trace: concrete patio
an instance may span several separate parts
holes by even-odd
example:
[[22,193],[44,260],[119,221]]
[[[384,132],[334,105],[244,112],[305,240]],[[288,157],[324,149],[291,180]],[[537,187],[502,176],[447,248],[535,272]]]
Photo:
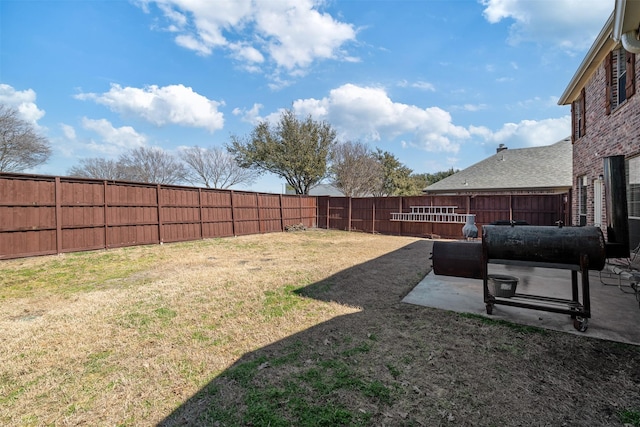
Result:
[[[591,311],[588,328],[585,332],[579,332],[573,326],[572,320],[569,315],[496,304],[491,315],[487,315],[483,297],[483,284],[482,280],[435,275],[432,271],[404,298],[402,302],[458,312],[470,313],[517,323],[589,337],[640,345],[640,307],[633,290],[629,286],[603,285],[598,271],[591,271],[589,275]],[[521,267],[489,264],[489,274],[502,274],[518,277],[517,293],[570,299],[571,295],[571,271],[533,267]],[[606,283],[615,283],[615,278]]]

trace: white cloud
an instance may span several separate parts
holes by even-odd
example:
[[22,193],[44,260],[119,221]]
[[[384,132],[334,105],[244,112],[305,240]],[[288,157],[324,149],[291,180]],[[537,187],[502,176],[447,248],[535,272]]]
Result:
[[464,105],[457,107],[453,107],[456,109],[460,109],[465,111],[474,112],[484,110],[488,108],[487,104],[464,104]]
[[247,66],[252,71],[256,69],[251,64],[256,64],[263,63],[265,59],[261,52],[254,47],[246,43],[233,43],[229,45],[234,54],[233,53],[234,58],[242,62],[247,63],[246,68]]
[[150,12],[150,4],[156,4],[168,22],[167,30],[176,33],[176,43],[201,55],[210,55],[214,49],[227,49],[236,60],[240,61],[254,71],[256,66],[265,62],[267,57],[278,69],[284,69],[295,76],[318,59],[339,59],[352,62],[359,60],[345,53],[343,46],[356,38],[356,31],[351,24],[339,22],[330,15],[319,10],[324,0],[282,0],[276,1],[232,0],[142,0],[137,3],[146,12]]
[[244,109],[236,108],[231,112],[236,116],[240,116],[242,121],[253,124],[257,124],[264,119],[260,117],[259,113],[263,106],[262,104],[256,103],[248,110]]
[[504,143],[511,148],[523,147],[542,146],[548,145],[570,136],[571,128],[571,121],[570,116],[564,116],[559,118],[539,120],[523,120],[518,123],[505,123],[502,128],[495,132],[489,132],[484,128],[475,129],[477,133],[482,135],[488,141],[498,143]]
[[558,96],[550,96],[543,98],[535,96],[532,98],[517,101],[515,104],[510,104],[506,105],[506,109],[515,111],[532,110],[534,111],[544,109],[557,108]]
[[520,0],[479,0],[485,8],[483,13],[488,22],[495,24],[503,20],[512,20],[508,42],[515,45],[522,42],[549,43],[569,51],[587,49],[600,31],[614,8],[614,0],[564,0],[542,1]]
[[450,113],[437,107],[422,108],[392,101],[383,88],[357,86],[352,84],[346,84],[331,91],[328,97],[321,99],[305,99],[294,101],[293,108],[298,114],[305,115],[310,114],[317,120],[327,120],[346,138],[376,141],[384,139],[393,139],[405,135],[409,137],[411,144],[428,151],[436,151],[457,152],[461,141],[469,138],[471,134],[464,127],[453,125]]
[[[454,124],[450,113],[438,107],[422,108],[393,101],[382,87],[363,87],[350,84],[346,84],[330,91],[328,96],[321,99],[310,98],[297,100],[293,104],[294,111],[301,116],[311,115],[315,120],[326,120],[338,131],[340,138],[370,141],[388,141],[400,138],[404,146],[414,146],[427,151],[457,153],[462,144],[474,140],[495,143],[504,143],[512,148],[546,145],[556,142],[570,135],[570,116],[540,120],[523,120],[518,123],[507,123],[495,131],[483,126],[473,126],[465,127]],[[482,109],[486,105],[467,105],[460,107],[470,111]],[[275,113],[269,116],[277,117]]]
[[37,121],[45,115],[45,111],[38,108],[35,102],[36,100],[36,93],[31,89],[20,91],[15,90],[12,86],[5,84],[0,84],[0,103],[16,109],[20,115],[22,119],[32,124],[37,126]]
[[61,124],[60,126],[61,126],[63,133],[66,139],[71,140],[75,140],[77,135],[76,136],[75,128],[69,125],[65,124]]
[[206,56],[210,55],[212,51],[211,47],[204,43],[199,40],[191,35],[185,34],[180,35],[176,36],[175,40],[178,45],[183,47],[187,49],[195,51],[198,55]]
[[412,83],[410,83],[406,80],[402,80],[396,84],[399,85],[397,86],[404,88],[408,87],[429,91],[435,91],[435,86],[429,82],[419,81]]
[[348,41],[355,39],[355,31],[352,25],[339,22],[333,19],[329,14],[320,12],[314,8],[314,2],[309,0],[288,0],[280,2],[267,1],[259,3],[256,13],[256,22],[258,31],[268,37],[267,50],[279,66],[291,70],[308,67],[315,59],[327,59],[342,56],[340,49],[341,45]]
[[97,133],[100,137],[102,141],[98,142],[92,140],[89,144],[89,148],[94,151],[113,156],[121,153],[127,150],[140,147],[146,145],[147,140],[146,136],[140,134],[133,128],[129,126],[125,126],[118,128],[114,127],[107,119],[91,119],[84,117],[82,120],[82,127],[87,130]]
[[429,91],[435,91],[435,88],[433,84],[427,82],[421,81],[420,81],[413,83],[411,86],[418,89]]
[[173,124],[206,129],[212,132],[223,128],[224,123],[223,114],[216,109],[224,103],[211,100],[193,91],[192,88],[181,85],[172,85],[161,87],[154,85],[143,88],[123,87],[112,83],[110,90],[102,94],[88,93],[76,95],[76,99],[87,100],[92,100],[107,107],[113,111],[126,115],[133,115],[144,119],[158,126]]

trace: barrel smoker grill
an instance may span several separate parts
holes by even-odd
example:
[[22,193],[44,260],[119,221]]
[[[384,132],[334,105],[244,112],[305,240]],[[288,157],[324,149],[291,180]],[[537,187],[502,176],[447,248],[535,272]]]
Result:
[[[584,332],[588,326],[588,320],[591,316],[589,285],[589,270],[602,270],[606,260],[605,240],[602,231],[596,227],[578,227],[485,225],[482,229],[482,241],[461,241],[457,242],[435,241],[432,255],[434,274],[441,275],[482,279],[484,300],[487,314],[492,314],[495,305],[499,304],[566,314],[570,316],[576,329]],[[571,299],[564,299],[547,296],[533,295],[518,293],[508,297],[497,296],[489,287],[490,277],[489,264],[495,264],[568,270],[571,274]],[[581,290],[578,281],[578,272],[581,277]]]
[[[605,242],[602,231],[596,227],[496,226],[483,226],[482,253],[482,273],[484,298],[487,314],[492,314],[494,305],[500,304],[567,314],[571,316],[575,328],[580,331],[585,331],[588,326],[588,320],[591,316],[589,285],[589,270],[601,270],[604,266],[606,258]],[[512,298],[501,298],[491,293],[488,284],[488,264],[515,265],[569,270],[571,274],[571,299],[564,299],[545,296],[521,294],[516,293]],[[578,272],[581,277],[581,303],[578,281]]]
[[[629,257],[628,223],[624,160],[624,156],[611,156],[603,159],[607,217],[607,243],[601,229],[593,226],[577,227],[516,225],[483,225],[482,230],[482,241],[434,242],[432,257],[434,274],[479,279],[483,279],[483,291],[487,314],[492,314],[495,305],[500,304],[566,314],[570,316],[576,329],[583,332],[587,329],[591,311],[589,284],[589,270],[603,270],[607,258]],[[571,274],[571,299],[516,293],[507,297],[493,295],[489,288],[488,264],[496,264],[569,270]],[[578,272],[581,277],[581,293],[578,281]]]

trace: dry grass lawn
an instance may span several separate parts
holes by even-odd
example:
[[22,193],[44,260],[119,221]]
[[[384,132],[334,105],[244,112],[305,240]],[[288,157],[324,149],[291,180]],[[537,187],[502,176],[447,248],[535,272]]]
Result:
[[0,424],[5,426],[80,425],[126,426],[167,425],[619,425],[640,425],[640,352],[638,348],[403,304],[399,302],[430,269],[431,242],[424,239],[319,230],[300,231],[4,261],[0,262]]

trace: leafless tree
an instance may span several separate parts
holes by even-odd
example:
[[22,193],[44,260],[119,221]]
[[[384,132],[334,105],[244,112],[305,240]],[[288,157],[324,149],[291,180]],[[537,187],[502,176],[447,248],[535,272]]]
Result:
[[332,180],[332,184],[342,191],[348,197],[360,197],[372,195],[375,190],[381,186],[384,174],[382,166],[368,146],[361,142],[353,142],[349,141],[336,145],[333,149],[331,155],[331,162],[330,173]]
[[0,172],[20,172],[44,163],[48,160],[51,154],[50,144],[46,138],[37,134],[31,124],[20,118],[16,109],[0,104]]
[[80,160],[80,165],[71,167],[67,173],[69,176],[101,179],[108,180],[130,180],[131,177],[128,176],[125,168],[116,161],[99,158],[89,158]]
[[166,152],[160,148],[152,147],[139,147],[128,152],[120,156],[118,163],[124,170],[131,181],[160,184],[178,184],[186,181],[187,171],[183,164],[171,154]]
[[195,146],[184,149],[180,155],[183,162],[187,165],[188,173],[187,179],[194,184],[202,184],[209,188],[225,189],[240,184],[252,184],[255,180],[256,174],[248,168],[242,168],[227,151],[217,147],[206,149]]

